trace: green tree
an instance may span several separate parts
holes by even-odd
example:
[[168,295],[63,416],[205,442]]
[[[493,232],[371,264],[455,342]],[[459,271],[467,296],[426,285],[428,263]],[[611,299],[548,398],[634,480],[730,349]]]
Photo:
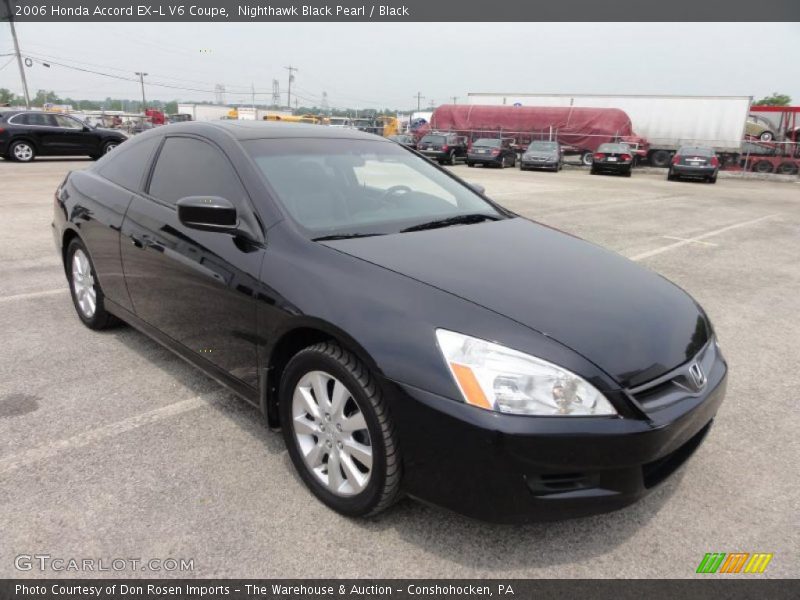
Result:
[[753,105],[758,106],[791,106],[791,97],[787,95],[775,92],[770,96],[765,97],[753,103]]

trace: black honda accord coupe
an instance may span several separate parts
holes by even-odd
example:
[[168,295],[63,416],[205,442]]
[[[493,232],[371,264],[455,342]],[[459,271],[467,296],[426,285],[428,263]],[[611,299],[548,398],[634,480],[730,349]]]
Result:
[[702,442],[723,399],[727,367],[706,314],[688,294],[658,275],[610,251],[509,212],[445,170],[399,144],[362,132],[311,125],[247,122],[191,123],[161,127],[135,137],[88,169],[71,173],[56,191],[53,230],[79,319],[94,330],[125,322],[160,342],[259,408],[270,428],[281,428],[292,461],[311,492],[335,511],[355,517],[378,513],[404,494],[482,519],[509,522],[570,517],[618,509],[638,499],[677,469]]

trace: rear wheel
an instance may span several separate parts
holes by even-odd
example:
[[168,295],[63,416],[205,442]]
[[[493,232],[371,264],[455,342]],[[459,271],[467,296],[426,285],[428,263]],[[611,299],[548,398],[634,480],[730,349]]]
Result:
[[760,141],[769,142],[767,141],[772,141],[774,138],[774,134],[770,131],[765,131],[761,133],[759,137]]
[[473,167],[475,166],[473,162],[469,161],[467,161],[466,164],[468,167]]
[[449,156],[449,164],[452,166],[456,165],[457,160],[455,151],[452,151]]
[[593,162],[593,154],[594,153],[586,151],[588,152],[584,152],[581,156],[581,161],[584,166],[591,166]]
[[715,175],[708,178],[707,181],[710,184],[715,184],[717,180],[717,175]]
[[669,151],[665,150],[655,150],[650,156],[650,164],[655,167],[668,167],[671,159],[671,155]]
[[104,295],[99,285],[94,267],[85,245],[80,239],[74,238],[69,244],[66,255],[66,269],[73,303],[80,319],[87,327],[97,330],[104,329],[117,323],[115,317],[106,311],[104,305]]
[[767,173],[772,173],[774,169],[773,165],[770,162],[763,160],[757,162],[753,165],[752,170],[758,173],[766,174]]
[[340,513],[354,517],[375,514],[389,507],[400,497],[401,463],[393,424],[381,392],[369,370],[352,354],[334,342],[322,342],[301,351],[290,360],[281,379],[280,392],[281,419],[284,438],[291,458],[305,484],[323,503]]
[[777,172],[781,174],[785,174],[792,175],[798,173],[798,167],[795,163],[786,162],[782,163],[778,166]]
[[17,141],[12,143],[9,149],[9,154],[12,158],[14,160],[18,162],[30,162],[34,160],[36,154],[33,145],[26,141]]
[[596,175],[598,173],[596,169],[593,166],[590,170],[590,174],[592,175]]
[[632,175],[632,169],[628,169],[624,174],[625,177],[631,177]]

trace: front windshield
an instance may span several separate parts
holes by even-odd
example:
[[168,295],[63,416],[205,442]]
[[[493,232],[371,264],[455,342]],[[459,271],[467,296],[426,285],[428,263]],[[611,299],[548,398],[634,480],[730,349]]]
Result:
[[279,200],[296,222],[313,238],[335,235],[398,233],[404,229],[437,220],[468,215],[481,214],[495,219],[505,216],[474,191],[400,145],[379,140],[294,138],[290,139],[265,139],[245,141],[243,145],[263,174]]
[[557,142],[531,142],[528,148],[529,151],[555,151],[557,148]]
[[445,143],[445,136],[439,135],[425,135],[421,140],[422,143]]
[[473,146],[488,147],[501,147],[501,140],[497,139],[490,139],[482,138],[477,140],[473,144]]

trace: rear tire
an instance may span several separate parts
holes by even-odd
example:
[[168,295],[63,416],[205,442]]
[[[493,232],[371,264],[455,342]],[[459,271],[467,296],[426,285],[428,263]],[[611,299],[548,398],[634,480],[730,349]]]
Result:
[[669,166],[671,159],[671,155],[669,151],[665,150],[656,150],[651,154],[649,159],[651,166],[663,168]]
[[334,342],[322,342],[299,351],[288,363],[281,378],[280,389],[280,414],[283,434],[291,459],[301,478],[314,495],[330,508],[346,516],[359,517],[377,514],[394,504],[400,497],[401,462],[396,435],[391,417],[378,385],[370,371],[357,357]]
[[591,152],[584,152],[581,156],[581,161],[584,166],[591,166],[593,162],[593,153]]
[[630,178],[632,175],[632,169],[628,169],[624,174],[624,176]]
[[715,184],[717,180],[717,176],[715,175],[709,178],[708,178],[707,182],[710,184]]
[[774,169],[773,165],[769,162],[765,160],[760,160],[753,165],[751,169],[755,172],[765,174],[772,173]]
[[590,174],[593,175],[597,175],[598,173],[598,171],[594,168],[592,167],[590,170]]
[[457,162],[456,158],[456,154],[454,150],[450,153],[449,160],[449,165],[451,166],[455,166]]
[[9,148],[9,154],[12,159],[17,162],[27,163],[33,161],[36,155],[36,152],[32,144],[24,140],[22,141],[14,141]]
[[104,308],[104,295],[100,287],[92,261],[88,251],[82,241],[78,238],[74,238],[68,245],[65,264],[71,295],[75,309],[81,321],[89,328],[95,330],[101,330],[115,325],[120,322]]

